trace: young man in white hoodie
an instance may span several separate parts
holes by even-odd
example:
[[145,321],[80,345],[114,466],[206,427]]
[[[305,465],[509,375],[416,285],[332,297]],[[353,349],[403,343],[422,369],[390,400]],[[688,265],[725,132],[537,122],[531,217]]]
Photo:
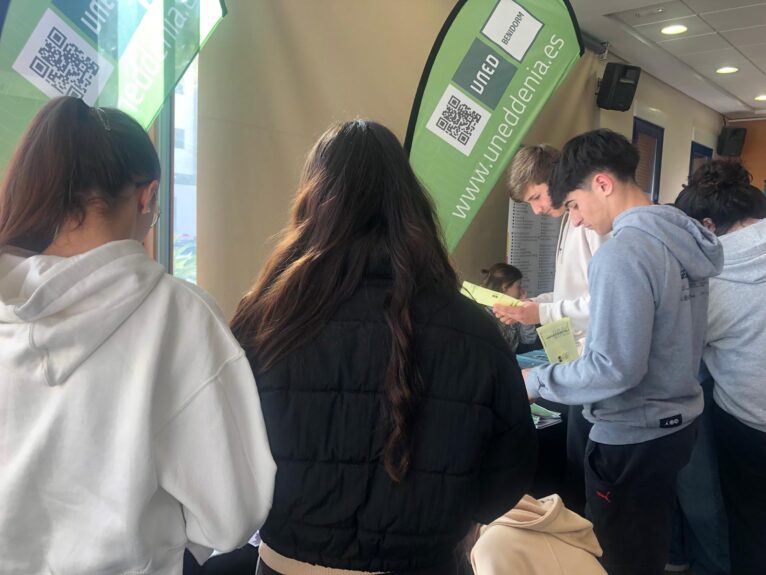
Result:
[[594,256],[589,269],[591,315],[585,350],[581,358],[566,364],[553,364],[525,372],[525,381],[530,400],[540,397],[567,404],[584,404],[586,417],[593,423],[585,458],[587,511],[604,552],[602,563],[610,575],[662,575],[668,556],[678,471],[688,462],[694,442],[697,418],[702,411],[703,397],[697,377],[707,322],[708,279],[720,272],[724,257],[714,234],[672,206],[655,206],[634,181],[639,152],[621,135],[603,128],[577,136],[567,143],[550,179],[553,205],[563,205],[570,211],[573,221],[603,234],[613,232],[613,238]]
[[0,556],[0,571],[3,575],[138,573],[180,575],[186,546],[202,562],[213,549],[229,550],[243,544],[265,520],[271,505],[276,468],[270,452],[259,398],[248,362],[214,303],[200,289],[172,277],[146,254],[141,242],[158,217],[156,206],[160,164],[150,139],[136,121],[116,109],[89,108],[81,99],[66,97],[50,101],[36,116],[10,164],[0,198]]
[[721,179],[692,182],[678,197],[675,205],[719,236],[724,252],[723,272],[710,282],[708,329],[703,359],[713,378],[713,420],[722,491],[728,519],[730,553],[732,573],[747,575],[763,573],[766,568],[766,423],[766,387],[763,382],[766,371],[766,355],[760,351],[766,347],[766,223],[766,195],[737,175],[736,164],[725,169],[709,169],[709,174],[718,174]]
[[[544,217],[562,217],[561,225],[556,250],[556,262],[553,292],[543,293],[525,303],[523,307],[500,306],[495,310],[499,318],[507,323],[516,322],[526,325],[546,324],[567,317],[571,320],[578,347],[582,351],[588,324],[589,310],[588,267],[595,251],[609,238],[573,222],[564,207],[553,207],[548,191],[548,179],[560,154],[557,149],[547,144],[524,146],[514,157],[509,170],[509,190],[511,199],[518,203],[527,203],[535,214]],[[582,406],[570,406],[567,417],[567,465],[564,489],[568,506],[581,514],[584,510],[584,470],[582,464],[591,424],[582,416]]]

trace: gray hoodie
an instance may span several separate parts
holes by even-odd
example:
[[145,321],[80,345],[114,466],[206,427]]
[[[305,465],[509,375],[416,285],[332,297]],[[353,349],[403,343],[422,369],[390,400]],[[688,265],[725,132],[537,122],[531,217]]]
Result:
[[548,365],[532,371],[527,377],[527,389],[531,397],[540,396],[566,404],[584,404],[584,416],[594,424],[589,437],[600,443],[622,445],[648,441],[674,432],[690,424],[703,410],[703,396],[697,377],[707,323],[708,279],[720,272],[723,261],[722,249],[715,236],[676,208],[668,206],[644,206],[625,210],[613,223],[613,238],[594,255],[589,270],[589,284],[591,289],[590,320],[584,355],[573,363]]
[[763,351],[766,347],[766,241],[766,219],[755,224],[720,237],[724,252],[724,266],[721,275],[710,281],[710,294],[707,343],[704,350],[703,359],[715,381],[714,400],[723,409],[748,426],[766,433],[766,355]]

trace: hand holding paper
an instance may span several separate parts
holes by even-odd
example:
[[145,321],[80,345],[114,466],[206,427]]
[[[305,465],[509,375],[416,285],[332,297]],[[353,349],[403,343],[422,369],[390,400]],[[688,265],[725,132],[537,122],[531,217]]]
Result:
[[500,321],[509,325],[516,322],[526,325],[536,325],[540,323],[539,303],[531,301],[525,301],[517,306],[509,306],[498,303],[493,306],[493,310]]
[[491,307],[495,304],[502,304],[506,307],[522,306],[523,302],[505,294],[498,292],[464,281],[462,285],[461,293],[480,304]]

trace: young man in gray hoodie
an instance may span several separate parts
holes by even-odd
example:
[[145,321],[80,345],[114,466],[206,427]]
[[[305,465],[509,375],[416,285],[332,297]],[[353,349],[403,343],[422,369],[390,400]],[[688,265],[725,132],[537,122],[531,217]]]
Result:
[[589,267],[590,321],[584,354],[572,363],[546,366],[524,373],[530,400],[540,397],[566,404],[584,404],[584,414],[593,424],[585,457],[587,511],[604,551],[602,562],[610,574],[662,575],[668,554],[677,472],[688,462],[696,434],[695,420],[703,409],[703,396],[697,377],[707,321],[708,279],[720,272],[724,256],[716,236],[672,206],[655,206],[634,181],[639,153],[623,136],[603,128],[575,137],[567,143],[548,184],[553,203],[568,208],[573,225],[584,225],[603,235],[612,232],[614,237],[595,254]]

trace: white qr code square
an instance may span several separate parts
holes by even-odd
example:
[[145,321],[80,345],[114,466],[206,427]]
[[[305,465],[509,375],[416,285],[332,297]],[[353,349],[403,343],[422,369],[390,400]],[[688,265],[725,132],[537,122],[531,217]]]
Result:
[[452,85],[449,85],[439,102],[427,125],[429,130],[467,156],[470,155],[476,142],[484,129],[491,114]]
[[17,72],[50,97],[54,97],[67,95],[81,98],[90,105],[94,105],[114,69],[112,64],[99,55],[91,45],[51,10],[46,10],[12,67]]

